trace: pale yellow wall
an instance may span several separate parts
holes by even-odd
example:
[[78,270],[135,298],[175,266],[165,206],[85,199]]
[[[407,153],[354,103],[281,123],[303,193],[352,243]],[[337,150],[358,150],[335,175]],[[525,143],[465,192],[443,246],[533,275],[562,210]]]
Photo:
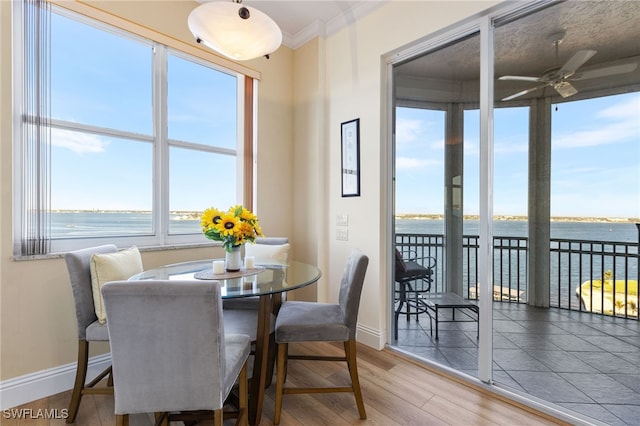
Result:
[[[326,189],[323,184],[326,173],[326,147],[323,136],[324,126],[324,106],[323,85],[321,77],[324,40],[317,37],[294,51],[294,97],[293,101],[294,131],[294,171],[295,177],[293,189],[296,210],[293,223],[296,240],[300,247],[298,254],[301,260],[318,265],[322,271],[326,270],[322,247],[326,246],[328,222],[325,212]],[[327,280],[322,280],[319,284],[299,290],[294,296],[297,300],[324,300],[323,294],[327,292]]]
[[293,163],[293,125],[292,102],[293,93],[292,72],[293,52],[286,47],[282,47],[269,60],[261,59],[251,61],[260,67],[262,75],[258,90],[258,110],[257,155],[258,167],[256,179],[256,212],[259,216],[264,232],[270,236],[284,236],[289,237],[293,247],[296,248],[293,232],[292,221],[294,216],[292,195],[293,179],[292,167]]
[[[65,264],[62,258],[24,261],[13,261],[12,256],[12,203],[11,74],[11,2],[0,0],[0,89],[0,194],[0,381],[75,362],[77,354],[77,337],[73,302]],[[264,230],[270,235],[281,235],[293,238],[292,173],[293,116],[292,111],[292,51],[283,45],[268,61],[262,58],[242,64],[261,73],[258,107],[260,111],[257,131],[260,145],[257,161],[259,190],[256,206]],[[88,2],[106,11],[196,46],[186,26],[187,15],[198,4],[192,1],[114,1]],[[143,252],[143,264],[148,268],[168,263],[222,256],[221,249],[207,248]],[[108,349],[105,345],[93,351],[92,356]]]

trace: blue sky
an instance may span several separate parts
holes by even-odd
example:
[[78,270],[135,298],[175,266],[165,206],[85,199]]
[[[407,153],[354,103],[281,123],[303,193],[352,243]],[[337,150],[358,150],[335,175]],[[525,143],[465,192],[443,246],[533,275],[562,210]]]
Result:
[[[154,57],[152,45],[139,39],[116,35],[54,14],[52,24],[52,118],[144,135],[148,140],[132,140],[86,132],[74,132],[58,129],[52,130],[52,209],[149,210],[153,208],[153,133],[153,81],[152,64]],[[237,84],[236,77],[184,59],[179,53],[168,51],[167,118],[168,138],[226,148],[236,148]],[[236,189],[236,157],[172,147],[169,154],[170,181],[170,210],[200,211],[213,205],[226,209],[237,202]]]
[[[640,217],[640,93],[632,93],[593,100],[568,102],[559,105],[552,113],[553,128],[551,190],[553,216]],[[100,126],[111,127],[146,135],[152,135],[152,50],[149,44],[115,35],[54,15],[52,98],[53,117]],[[53,130],[52,205],[53,209],[117,209],[152,210],[152,145],[148,142],[134,142],[91,134]],[[236,83],[233,77],[169,55],[169,137],[233,148],[236,138]],[[401,213],[444,213],[444,112],[400,109],[397,115],[397,157],[396,212]],[[170,210],[201,210],[212,205],[224,208],[235,203],[235,158],[171,148]],[[528,109],[523,107],[495,109],[494,213],[498,214],[527,215],[527,181]],[[478,110],[465,113],[465,214],[478,214],[479,134]]]
[[[551,211],[552,216],[574,216],[640,218],[640,94],[632,93],[591,100],[568,102],[553,107],[552,116]],[[400,108],[397,115],[397,150],[396,213],[442,214],[444,209],[444,112]],[[494,213],[500,215],[527,215],[528,133],[528,110],[524,108],[495,109],[494,130]],[[478,214],[479,133],[478,110],[465,113],[464,185],[465,189],[464,213]]]

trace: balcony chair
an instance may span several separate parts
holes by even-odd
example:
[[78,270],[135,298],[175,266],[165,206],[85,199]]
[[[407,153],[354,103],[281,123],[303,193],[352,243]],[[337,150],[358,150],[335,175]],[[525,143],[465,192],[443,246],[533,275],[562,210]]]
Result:
[[156,424],[167,424],[173,421],[195,422],[206,419],[218,426],[223,424],[225,402],[238,380],[238,410],[234,413],[238,424],[247,425],[248,419],[247,360],[250,348],[249,336],[226,333],[222,316],[221,284],[217,281],[143,280],[139,281],[114,281],[105,284],[102,289],[109,327],[115,394],[116,425],[128,425],[128,415],[136,413],[156,413]]
[[436,265],[436,259],[430,256],[419,258],[415,256],[403,256],[397,248],[395,250],[395,302],[398,304],[395,310],[394,333],[394,337],[397,341],[398,335],[398,320],[401,313],[405,313],[408,322],[411,314],[416,314],[416,321],[419,321],[419,314],[427,311],[426,303],[421,299],[421,295],[430,291],[433,280],[433,270]]
[[[116,253],[118,248],[114,245],[104,245],[75,251],[64,254],[70,280],[71,287],[73,294],[77,321],[78,345],[78,357],[75,381],[68,410],[67,423],[74,423],[82,397],[86,394],[113,394],[111,367],[107,368],[89,383],[85,384],[87,375],[89,352],[89,343],[99,341],[105,342],[109,340],[108,332],[106,324],[100,324],[95,312],[90,265],[92,254]],[[108,375],[107,387],[94,387]]]
[[[361,251],[354,249],[348,258],[341,282],[338,304],[296,301],[287,301],[282,304],[276,320],[275,336],[278,348],[277,363],[277,377],[275,401],[274,424],[279,424],[281,414],[283,394],[316,393],[353,392],[361,420],[367,418],[358,377],[356,357],[356,329],[361,293],[369,260]],[[351,379],[351,385],[342,387],[284,387],[288,359],[331,361],[346,361]],[[298,342],[344,342],[345,357],[313,355],[288,355],[289,344]]]

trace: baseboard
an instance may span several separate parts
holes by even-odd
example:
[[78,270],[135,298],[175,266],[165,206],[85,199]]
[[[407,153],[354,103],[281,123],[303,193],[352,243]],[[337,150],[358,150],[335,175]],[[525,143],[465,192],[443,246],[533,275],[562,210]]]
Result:
[[[72,389],[75,380],[76,368],[77,362],[25,375],[0,382],[0,411],[18,406]],[[89,359],[87,377],[89,381],[105,369],[111,364],[111,356],[110,353],[96,356]]]
[[361,343],[381,351],[385,347],[386,339],[384,333],[379,330],[368,327],[358,324],[357,329],[357,341]]

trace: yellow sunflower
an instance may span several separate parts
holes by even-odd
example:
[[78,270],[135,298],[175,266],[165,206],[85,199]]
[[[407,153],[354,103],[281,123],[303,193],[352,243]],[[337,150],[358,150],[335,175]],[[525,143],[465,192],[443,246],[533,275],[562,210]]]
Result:
[[234,236],[237,232],[237,228],[239,225],[239,219],[234,216],[233,213],[223,213],[219,221],[215,226],[218,231],[223,237],[228,236]]
[[247,209],[240,206],[236,206],[241,209],[240,212],[239,217],[241,220],[250,222],[257,221],[257,216],[253,213]]
[[204,235],[209,239],[222,242],[223,246],[227,252],[231,252],[234,247],[237,247],[249,242],[254,242],[256,237],[264,236],[258,222],[257,216],[241,205],[235,205],[224,211],[212,207],[205,210],[201,216],[201,224]]
[[203,213],[201,217],[201,225],[204,231],[205,230],[209,229],[217,225],[221,218],[224,213],[216,208],[207,208]]

